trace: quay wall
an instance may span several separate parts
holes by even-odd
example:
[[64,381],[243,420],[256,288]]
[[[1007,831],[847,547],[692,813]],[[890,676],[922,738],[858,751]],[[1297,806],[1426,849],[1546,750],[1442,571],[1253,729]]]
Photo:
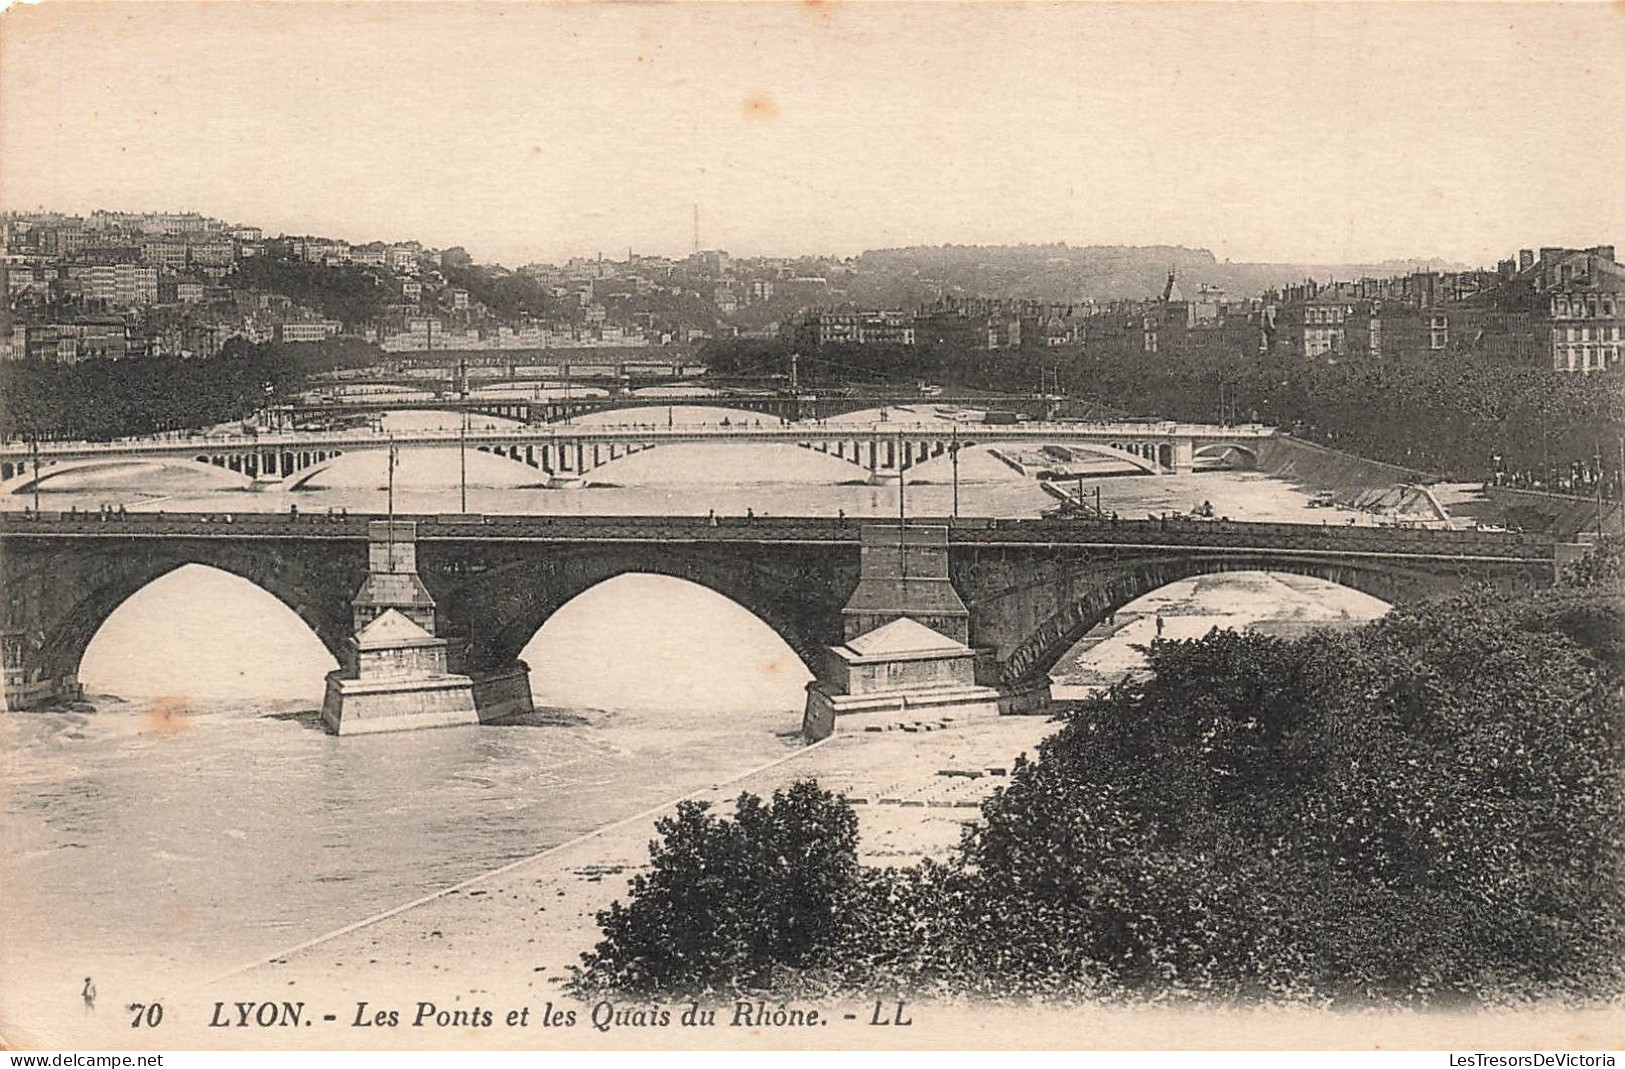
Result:
[[1262,472],[1311,490],[1331,492],[1340,504],[1353,505],[1362,492],[1404,485],[1425,485],[1438,481],[1438,476],[1417,470],[1371,460],[1290,437],[1279,435],[1257,442],[1258,466]]

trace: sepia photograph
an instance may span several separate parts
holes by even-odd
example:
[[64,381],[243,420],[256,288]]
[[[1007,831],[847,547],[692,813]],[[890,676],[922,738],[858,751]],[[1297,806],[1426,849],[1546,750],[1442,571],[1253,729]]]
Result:
[[945,1050],[1434,1052],[1432,1063],[1613,1066],[1625,1041],[1625,359],[1625,11],[1618,3],[843,0],[636,2],[44,0],[0,12],[0,1051],[90,1052]]

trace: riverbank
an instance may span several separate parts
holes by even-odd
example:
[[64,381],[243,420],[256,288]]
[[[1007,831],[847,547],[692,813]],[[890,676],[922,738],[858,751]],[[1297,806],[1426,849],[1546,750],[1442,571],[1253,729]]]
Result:
[[925,857],[945,858],[957,845],[964,825],[978,817],[981,800],[1005,781],[1017,754],[1029,753],[1055,725],[1047,717],[901,720],[879,730],[847,731],[756,769],[613,824],[398,911],[388,913],[222,978],[227,985],[271,979],[297,996],[327,999],[335,984],[347,990],[366,991],[423,983],[425,970],[477,994],[483,991],[568,1000],[561,987],[572,965],[599,940],[595,914],[625,894],[630,878],[646,866],[657,821],[674,813],[679,800],[701,800],[727,813],[743,791],[764,797],[805,777],[846,795],[860,816],[860,859],[871,865],[909,865]]
[[[351,1027],[358,1003],[410,1011],[422,1000],[446,1008],[546,1006],[577,1005],[564,989],[569,969],[599,938],[595,915],[625,895],[630,879],[646,865],[656,821],[674,812],[679,798],[412,902],[361,920],[334,913],[331,934],[165,995],[166,1024],[151,1042],[176,1049],[241,1044],[271,1048],[293,1042],[355,1048],[465,1045],[518,1046],[590,1045],[603,1039],[587,1028],[565,1031],[435,1031]],[[741,791],[765,796],[806,776],[847,795],[860,816],[861,858],[870,865],[908,865],[924,857],[945,857],[957,846],[964,824],[978,817],[980,801],[1005,781],[1018,753],[1029,753],[1054,724],[1044,717],[964,719],[927,718],[897,722],[880,731],[850,731],[685,796],[728,810]],[[317,1030],[293,1040],[281,1028],[220,1031],[209,1026],[214,1003],[248,1001],[304,1002]],[[23,1043],[125,1045],[133,1041],[126,1014],[110,1008],[92,1018],[75,1014],[28,1030]],[[388,828],[380,830],[380,849],[387,849]]]

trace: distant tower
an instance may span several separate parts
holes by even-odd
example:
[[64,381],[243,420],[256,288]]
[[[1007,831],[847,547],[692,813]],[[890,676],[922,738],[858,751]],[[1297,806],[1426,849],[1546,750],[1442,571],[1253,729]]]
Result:
[[1177,285],[1175,268],[1170,265],[1162,298],[1163,303],[1178,302],[1183,301],[1184,297]]
[[700,240],[699,217],[698,206],[696,202],[693,206],[693,251],[696,255],[700,250]]

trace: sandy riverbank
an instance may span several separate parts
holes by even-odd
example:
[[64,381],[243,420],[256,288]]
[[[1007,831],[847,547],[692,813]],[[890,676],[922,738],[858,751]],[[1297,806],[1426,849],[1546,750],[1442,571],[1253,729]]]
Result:
[[[625,820],[394,915],[240,973],[226,983],[274,981],[305,996],[339,982],[346,989],[374,991],[381,985],[397,986],[402,973],[422,982],[430,973],[474,994],[487,992],[559,998],[565,970],[598,940],[595,914],[623,895],[630,877],[646,863],[656,820],[675,811],[676,800],[656,811]],[[966,720],[929,719],[901,721],[885,730],[841,733],[773,764],[690,795],[726,810],[742,791],[765,796],[801,778],[816,777],[822,786],[845,793],[860,814],[861,858],[871,865],[908,865],[926,856],[945,857],[957,844],[963,824],[978,816],[980,800],[1003,782],[1017,754],[1031,750],[1055,725],[1045,717]]]

